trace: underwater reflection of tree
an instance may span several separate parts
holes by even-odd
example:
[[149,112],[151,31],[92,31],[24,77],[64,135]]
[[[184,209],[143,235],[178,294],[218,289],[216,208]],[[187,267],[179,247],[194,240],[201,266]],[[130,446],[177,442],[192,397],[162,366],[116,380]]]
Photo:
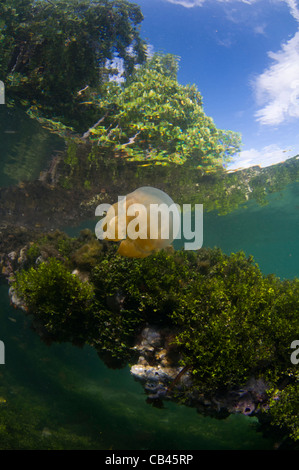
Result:
[[[28,108],[32,107],[36,110],[42,111],[43,116],[50,118],[62,116],[65,123],[79,127],[93,119],[93,109],[88,105],[84,110],[80,103],[80,97],[84,90],[101,86],[109,74],[106,64],[116,53],[123,62],[125,74],[130,74],[136,63],[142,63],[145,59],[144,41],[140,38],[138,26],[144,18],[139,6],[125,1],[116,0],[91,2],[87,0],[74,1],[70,0],[51,1],[45,2],[41,0],[2,0],[0,4],[1,25],[0,30],[0,75],[5,83],[7,98]],[[130,47],[131,53],[127,52]]]

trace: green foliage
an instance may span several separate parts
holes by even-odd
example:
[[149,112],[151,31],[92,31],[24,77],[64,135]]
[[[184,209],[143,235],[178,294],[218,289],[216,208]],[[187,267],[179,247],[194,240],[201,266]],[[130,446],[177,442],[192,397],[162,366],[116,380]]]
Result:
[[298,280],[288,283],[280,281],[273,276],[264,277],[251,258],[246,258],[242,252],[229,256],[219,256],[217,263],[209,268],[209,276],[204,279],[196,278],[187,289],[183,301],[184,308],[174,313],[175,320],[184,328],[176,339],[185,352],[185,362],[192,365],[193,373],[199,383],[204,383],[207,388],[222,387],[229,388],[242,384],[252,375],[261,374],[271,380],[275,380],[286,372],[290,364],[289,349],[294,333],[299,326],[295,303],[299,301]]
[[21,102],[25,101],[27,105],[32,104],[42,109],[43,117],[52,119],[60,116],[65,125],[70,120],[75,127],[88,118],[81,105],[82,99],[80,91],[87,88],[99,87],[107,78],[106,62],[116,54],[124,60],[125,73],[130,74],[135,64],[143,61],[145,56],[143,41],[139,37],[138,26],[143,18],[139,7],[124,0],[100,0],[94,3],[87,0],[3,0],[0,5],[0,78],[5,82],[7,96]]
[[298,328],[299,280],[282,282],[274,276],[264,277],[251,258],[246,258],[243,252],[226,256],[219,250],[201,250],[197,253],[185,252],[168,253],[161,252],[141,261],[108,256],[94,270],[92,279],[97,297],[102,299],[120,292],[125,299],[123,308],[135,313],[144,322],[172,326],[178,332],[176,342],[183,355],[183,365],[189,365],[193,371],[195,382],[199,384],[201,389],[210,390],[233,387],[242,384],[253,374],[262,374],[270,380],[275,380],[291,370],[289,347]]
[[[59,261],[51,258],[46,262],[18,274],[16,287],[28,306],[51,334],[59,340],[66,337],[79,338],[95,344],[97,348],[123,360],[128,359],[132,353],[131,347],[138,332],[147,323],[170,327],[177,332],[175,342],[181,352],[183,365],[188,365],[193,372],[195,382],[205,391],[242,385],[252,375],[261,374],[272,383],[293,374],[295,369],[290,362],[290,345],[299,326],[298,316],[299,300],[299,280],[281,281],[274,276],[263,276],[251,257],[246,258],[243,252],[226,256],[218,249],[210,250],[202,249],[197,253],[185,251],[169,252],[163,251],[141,260],[121,257],[115,254],[115,248],[105,249],[96,245],[97,241],[87,239],[80,248],[71,244],[73,252],[65,266]],[[84,270],[92,270],[90,281],[85,284],[67,270],[75,267],[76,263]]]
[[55,258],[63,262],[66,267],[70,270],[77,268],[83,271],[88,272],[98,264],[102,257],[103,245],[96,239],[95,234],[88,229],[85,230],[82,230],[77,238],[71,238],[61,231],[57,230],[41,237],[35,242],[30,244],[29,248],[26,251],[26,259],[25,263],[26,269],[33,267],[36,268],[38,263],[46,261],[50,258]]
[[72,263],[80,269],[89,271],[92,268],[99,262],[101,256],[102,250],[102,246],[95,238],[90,240],[89,240],[71,254],[71,259]]
[[33,243],[27,250],[26,254],[27,260],[30,263],[28,264],[33,264],[40,255],[40,249],[38,245],[39,244]]
[[[77,239],[68,237],[66,234],[58,230],[55,231],[40,237],[36,242],[30,244],[30,245],[26,252],[26,263],[27,267],[31,267],[36,265],[40,256],[44,260],[50,257],[60,259],[66,262],[70,256],[71,253],[77,249],[79,244],[81,246],[85,235],[82,231],[81,235]],[[90,232],[88,235],[88,239],[90,239],[92,234]]]
[[73,274],[66,268],[62,262],[54,258],[49,258],[47,261],[42,263],[36,268],[31,267],[27,272],[18,273],[16,277],[16,288],[30,310],[34,311],[35,320],[41,321],[49,334],[50,338],[54,337],[56,341],[71,341],[77,345],[84,344],[88,338],[92,319],[93,287],[88,282],[82,283],[77,276]]
[[95,287],[95,291],[97,298],[104,302],[117,296],[124,297],[124,303],[123,308],[134,313],[137,318],[139,318],[142,324],[146,321],[162,324],[168,324],[170,315],[174,306],[177,304],[180,296],[181,283],[180,279],[183,275],[186,279],[189,271],[188,266],[185,266],[172,255],[165,252],[158,253],[142,260],[125,258],[114,254],[113,250],[110,250],[92,272],[92,282]]
[[223,162],[229,160],[231,156],[239,150],[240,138],[236,133],[217,129],[211,118],[206,116],[203,109],[202,98],[195,85],[181,86],[177,81],[176,74],[178,67],[177,58],[169,54],[164,55],[156,54],[133,73],[124,86],[113,83],[109,83],[105,92],[99,100],[99,105],[103,119],[97,126],[90,130],[91,138],[101,145],[111,147],[130,161],[139,161],[154,162],[158,164],[174,163],[181,164],[185,163],[197,168],[202,168],[207,171],[223,167]]
[[[264,276],[251,257],[247,257],[242,252],[229,255],[223,254],[220,249],[202,249],[197,252],[164,250],[144,259],[129,259],[116,254],[117,245],[97,245],[88,230],[80,234],[80,240],[64,238],[58,233],[49,240],[45,237],[29,249],[32,258],[37,255],[36,245],[43,252],[49,244],[60,253],[60,260],[51,258],[17,274],[15,285],[18,295],[23,299],[38,325],[42,327],[52,341],[71,341],[77,344],[87,343],[93,346],[109,366],[123,366],[135,359],[134,345],[141,330],[148,324],[167,328],[172,334],[173,345],[181,357],[181,366],[187,366],[193,375],[193,385],[198,392],[208,394],[242,387],[250,377],[262,377],[275,389],[282,383],[290,384],[279,393],[279,402],[273,397],[270,401],[270,416],[274,424],[287,429],[293,439],[298,439],[297,416],[298,388],[295,384],[297,375],[296,368],[290,361],[290,346],[299,327],[298,311],[299,307],[299,279],[282,281],[273,275]],[[77,266],[90,272],[89,280],[85,282],[70,272]]]
[[280,391],[276,391],[273,395],[270,404],[270,412],[272,420],[272,424],[281,428],[295,441],[299,441],[299,382],[289,385]]
[[70,140],[68,144],[67,150],[67,154],[65,159],[65,163],[70,166],[70,167],[72,171],[77,164],[78,164],[77,149],[76,143]]

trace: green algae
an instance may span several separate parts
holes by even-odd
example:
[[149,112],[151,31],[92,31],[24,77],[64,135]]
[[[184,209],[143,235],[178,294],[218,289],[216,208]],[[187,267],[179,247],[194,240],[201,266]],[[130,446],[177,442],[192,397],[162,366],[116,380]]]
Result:
[[[295,331],[298,331],[299,283],[298,279],[282,281],[274,275],[263,275],[252,257],[247,257],[241,252],[229,255],[223,254],[220,249],[202,249],[198,252],[178,251],[174,252],[162,251],[142,260],[119,257],[115,252],[116,246],[101,248],[98,263],[89,265],[90,278],[82,280],[70,271],[75,268],[74,259],[60,260],[52,257],[38,265],[17,273],[14,287],[33,317],[37,330],[43,329],[43,337],[48,342],[62,341],[93,346],[104,361],[111,367],[123,367],[127,364],[134,362],[135,352],[133,347],[141,330],[148,324],[169,328],[173,333],[172,343],[181,357],[181,366],[188,366],[192,373],[194,387],[201,393],[213,394],[220,390],[229,390],[242,387],[251,376],[263,377],[274,389],[284,382],[291,384],[296,382],[297,368],[290,361],[290,347]],[[292,429],[292,437],[297,432]]]

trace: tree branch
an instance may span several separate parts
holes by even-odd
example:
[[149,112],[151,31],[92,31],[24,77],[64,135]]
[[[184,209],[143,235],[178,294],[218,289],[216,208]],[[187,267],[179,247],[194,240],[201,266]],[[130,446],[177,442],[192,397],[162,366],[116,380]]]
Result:
[[142,131],[138,131],[134,136],[130,138],[128,142],[124,144],[122,144],[122,147],[125,147],[134,143],[135,143],[135,140],[137,137],[141,132]]
[[107,117],[108,113],[107,113],[101,118],[91,127],[83,134],[82,139],[86,140],[89,136],[92,130],[94,129]]

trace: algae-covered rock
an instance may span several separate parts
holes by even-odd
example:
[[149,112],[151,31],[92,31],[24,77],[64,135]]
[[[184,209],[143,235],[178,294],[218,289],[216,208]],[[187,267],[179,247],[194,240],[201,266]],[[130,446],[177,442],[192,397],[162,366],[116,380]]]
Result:
[[26,269],[17,263],[15,255],[7,259],[14,262],[11,298],[15,305],[25,309],[32,319],[33,327],[47,343],[65,341],[78,345],[88,344],[95,348],[102,360],[110,367],[123,367],[129,364],[132,376],[141,383],[147,395],[148,401],[158,406],[165,400],[173,400],[198,409],[201,413],[220,416],[237,413],[258,417],[269,409],[270,390],[296,382],[296,367],[290,362],[290,348],[294,331],[298,331],[299,279],[283,281],[273,275],[264,276],[252,259],[241,252],[225,256],[219,249],[202,249],[197,252],[179,251],[161,251],[142,259],[127,258],[117,254],[117,246],[99,242],[90,231],[85,231],[76,239],[57,233],[36,240],[35,245],[40,249],[49,245],[60,254],[56,257],[48,257],[37,263],[33,259]]
[[84,244],[74,252],[71,256],[71,261],[80,269],[86,269],[90,270],[91,268],[95,267],[99,260],[102,250],[102,246],[97,239],[93,239],[88,242]]

